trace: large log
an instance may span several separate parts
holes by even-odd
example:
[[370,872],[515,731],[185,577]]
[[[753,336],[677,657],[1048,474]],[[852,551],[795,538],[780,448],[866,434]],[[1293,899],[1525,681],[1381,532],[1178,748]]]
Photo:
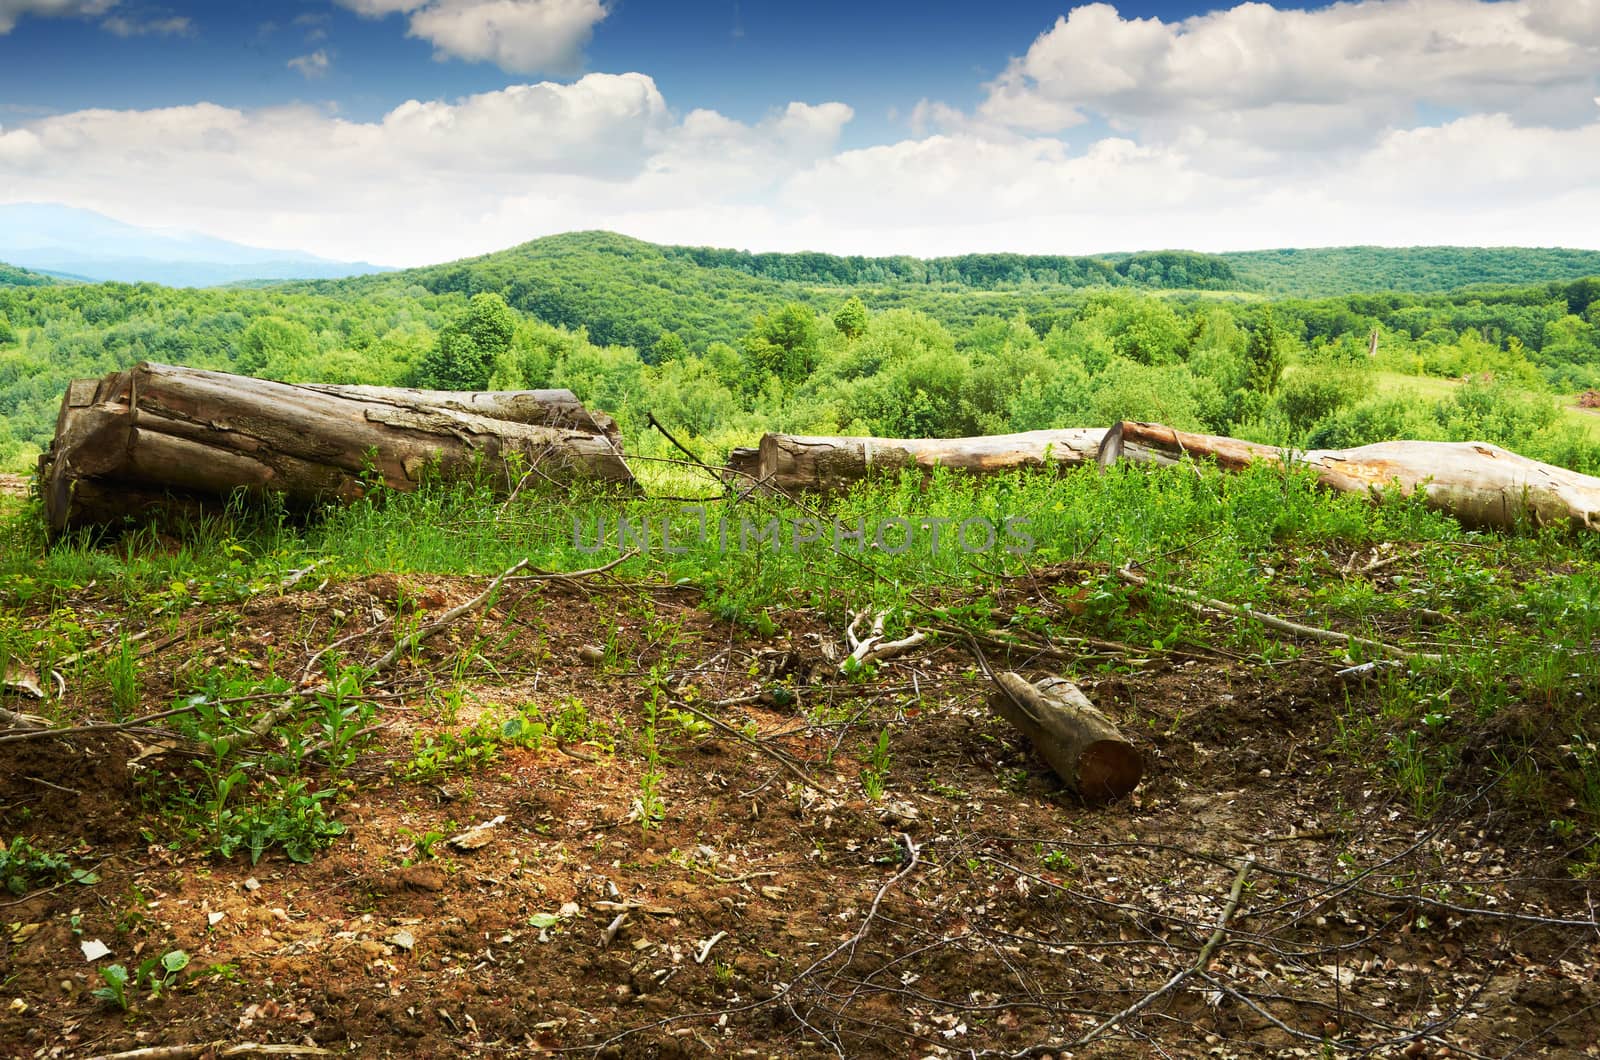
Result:
[[153,510],[201,505],[243,492],[279,496],[291,509],[360,498],[374,480],[396,490],[412,490],[430,468],[449,475],[520,458],[521,464],[556,482],[587,477],[633,486],[614,423],[605,414],[588,412],[569,390],[481,394],[280,383],[215,372],[143,362],[132,369],[68,385],[52,445],[39,461],[39,482],[51,531],[115,522]]
[[1341,450],[1285,450],[1229,438],[1187,433],[1161,425],[1127,421],[1112,427],[1102,440],[1098,460],[1102,467],[1118,461],[1167,465],[1188,457],[1210,459],[1226,470],[1241,470],[1258,460],[1304,466],[1313,470],[1321,486],[1380,500],[1385,490],[1395,489],[1405,497],[1420,492],[1426,505],[1451,515],[1470,527],[1510,529],[1522,524],[1600,529],[1600,478],[1532,460],[1497,446],[1481,442],[1394,441]]
[[1014,672],[1003,672],[993,676],[998,687],[990,702],[992,710],[1023,732],[1060,778],[1087,800],[1099,802],[1110,801],[1132,793],[1143,775],[1142,756],[1072,682],[1050,675],[1031,683]]
[[[1095,461],[1105,429],[1084,428],[953,439],[904,439],[766,434],[761,439],[753,473],[761,483],[786,492],[809,490],[825,492],[842,488],[878,472],[915,468],[926,470],[939,466],[975,473],[996,473],[1021,468],[1070,468]],[[749,450],[736,450],[733,466],[743,471],[750,466]]]

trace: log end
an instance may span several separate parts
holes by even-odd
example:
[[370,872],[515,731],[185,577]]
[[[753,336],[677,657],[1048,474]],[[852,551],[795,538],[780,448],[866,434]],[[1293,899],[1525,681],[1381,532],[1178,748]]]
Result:
[[1110,802],[1130,794],[1141,780],[1143,773],[1142,757],[1132,744],[1118,740],[1102,739],[1089,744],[1079,757],[1076,786],[1079,794],[1090,802]]
[[1123,438],[1126,421],[1119,421],[1106,431],[1099,445],[1096,456],[1096,463],[1101,468],[1108,468],[1119,461],[1123,453]]

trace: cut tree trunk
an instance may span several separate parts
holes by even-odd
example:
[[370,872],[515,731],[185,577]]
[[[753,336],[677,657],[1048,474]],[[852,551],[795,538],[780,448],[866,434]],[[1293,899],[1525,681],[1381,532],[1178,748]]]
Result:
[[587,410],[569,390],[461,393],[370,387],[284,384],[228,374],[148,363],[95,380],[76,380],[67,387],[51,448],[39,460],[39,482],[51,531],[116,522],[157,510],[198,509],[241,491],[257,496],[277,495],[293,510],[361,497],[374,480],[396,490],[412,490],[430,468],[447,475],[485,467],[507,471],[508,488],[515,485],[512,458],[538,476],[560,482],[586,477],[633,486],[613,420]]
[[1191,434],[1156,424],[1123,421],[1106,433],[1097,458],[1102,467],[1121,460],[1149,464],[1172,464],[1186,456],[1211,459],[1226,470],[1240,470],[1259,460],[1310,467],[1323,487],[1379,500],[1391,487],[1406,497],[1420,492],[1427,505],[1451,515],[1469,527],[1510,529],[1524,523],[1600,529],[1600,478],[1539,462],[1484,442],[1392,441],[1343,450],[1292,451],[1221,437]]
[[[1085,428],[953,439],[903,439],[765,434],[760,441],[754,474],[761,483],[785,492],[812,490],[824,492],[840,489],[878,472],[917,468],[929,471],[937,466],[975,473],[996,473],[1021,468],[1068,468],[1095,461],[1105,429]],[[749,468],[749,450],[736,450],[734,467]]]
[[1060,778],[1087,800],[1099,802],[1111,801],[1131,793],[1142,778],[1143,762],[1139,753],[1073,683],[1057,676],[1047,676],[1031,683],[1012,671],[993,676],[998,688],[989,702],[993,711],[1023,732]]

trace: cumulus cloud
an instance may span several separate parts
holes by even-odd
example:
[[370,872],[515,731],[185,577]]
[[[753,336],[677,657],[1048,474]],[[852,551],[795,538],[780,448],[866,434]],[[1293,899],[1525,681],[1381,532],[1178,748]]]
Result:
[[979,113],[989,120],[1036,132],[1057,132],[1096,116],[1149,137],[1174,137],[1197,127],[1212,135],[1293,148],[1367,146],[1388,129],[1416,124],[1419,107],[1445,111],[1505,113],[1522,122],[1569,126],[1593,120],[1595,88],[1600,87],[1600,0],[1358,0],[1307,11],[1251,2],[1174,22],[1153,18],[1124,18],[1108,3],[1076,7],[1045,32],[990,85]]
[[[89,110],[42,118],[0,132],[0,199],[65,201],[151,224],[196,228],[259,244],[302,247],[328,254],[396,262],[430,261],[503,247],[551,229],[607,225],[618,212],[648,214],[689,204],[696,210],[741,196],[768,199],[776,182],[832,153],[851,109],[840,104],[791,104],[758,123],[741,123],[705,109],[674,117],[651,77],[634,74],[591,74],[571,83],[524,84],[452,101],[408,101],[375,121],[357,123],[309,106],[244,111],[208,103],[140,111]],[[512,227],[511,217],[524,218],[539,227]]]
[[326,76],[332,65],[331,57],[325,49],[318,49],[310,53],[292,58],[286,62],[286,66],[300,73],[308,79],[314,79]]
[[117,0],[0,0],[0,34],[9,33],[23,16],[28,15],[40,17],[92,17],[102,15],[116,5]]
[[508,72],[566,75],[577,71],[594,27],[609,13],[601,0],[335,0],[343,6],[369,17],[382,17],[396,13],[409,15],[408,35],[434,44],[436,58],[494,63]]

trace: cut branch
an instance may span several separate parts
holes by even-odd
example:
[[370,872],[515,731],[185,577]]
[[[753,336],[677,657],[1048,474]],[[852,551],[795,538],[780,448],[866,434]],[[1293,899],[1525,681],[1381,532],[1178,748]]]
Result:
[[1012,671],[990,675],[998,688],[990,703],[992,710],[1023,732],[1060,778],[1088,801],[1110,801],[1132,793],[1142,776],[1144,762],[1136,749],[1072,682],[1051,675],[1032,683]]

